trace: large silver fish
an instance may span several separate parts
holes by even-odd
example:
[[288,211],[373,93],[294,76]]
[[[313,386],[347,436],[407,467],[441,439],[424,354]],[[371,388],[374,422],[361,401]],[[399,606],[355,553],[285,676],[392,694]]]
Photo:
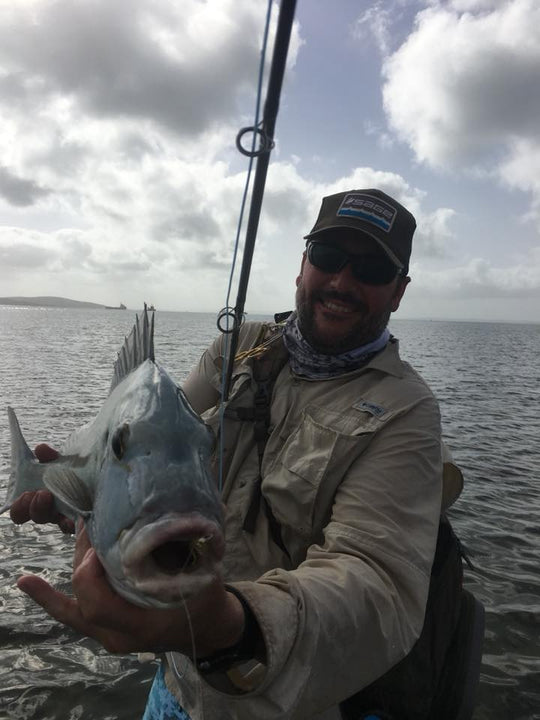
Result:
[[0,512],[4,512],[23,491],[46,488],[53,493],[58,510],[72,519],[82,516],[90,539],[115,590],[129,601],[143,607],[172,608],[210,584],[219,572],[224,550],[221,504],[210,467],[214,441],[213,434],[191,407],[183,392],[154,360],[154,315],[150,320],[145,306],[141,321],[138,317],[118,356],[108,398],[94,420],[71,435],[65,443],[57,460],[40,464],[24,440],[14,411],[8,407],[11,436],[12,465],[6,503]]

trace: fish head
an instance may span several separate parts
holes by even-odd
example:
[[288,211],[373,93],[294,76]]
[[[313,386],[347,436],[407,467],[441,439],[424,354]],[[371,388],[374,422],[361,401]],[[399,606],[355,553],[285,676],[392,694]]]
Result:
[[144,607],[175,607],[214,582],[221,572],[221,561],[224,553],[223,510],[211,466],[215,440],[213,433],[193,410],[183,392],[160,367],[150,363],[150,377],[130,377],[130,383],[121,383],[113,394],[113,410],[109,414],[102,438],[103,446],[96,467],[95,488],[91,512],[84,517],[91,541],[115,590],[131,602]]

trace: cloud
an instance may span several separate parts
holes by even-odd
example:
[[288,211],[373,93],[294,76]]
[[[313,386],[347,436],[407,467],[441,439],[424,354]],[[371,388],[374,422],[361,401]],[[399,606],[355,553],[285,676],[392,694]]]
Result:
[[[69,0],[16,0],[3,6],[0,28],[0,147],[3,169],[0,179],[0,193],[9,203],[31,205],[48,193],[47,208],[113,219],[119,222],[135,216],[131,199],[145,206],[148,194],[171,196],[164,176],[177,183],[180,169],[217,161],[235,154],[234,139],[240,121],[252,116],[265,12],[257,0],[210,0],[204,3],[192,0],[176,3],[160,0],[74,3]],[[298,25],[294,25],[287,62],[293,67],[301,41]],[[177,163],[174,177],[160,170],[164,164]],[[150,184],[141,189],[140,176]],[[272,34],[278,18],[273,12]]]
[[0,235],[0,259],[1,275],[11,275],[14,270],[39,269],[45,268],[51,256],[48,250],[36,243],[32,242],[31,238],[25,234],[21,234],[22,236],[18,242],[8,241],[6,243]]
[[[257,0],[184,0],[178,3],[156,0],[75,3],[64,0],[16,0],[4,4],[0,36],[0,196],[4,227],[0,227],[0,282],[6,295],[56,295],[139,308],[143,297],[163,309],[213,310],[224,302],[245,178],[245,161],[239,158],[233,143],[237,129],[251,119],[265,10]],[[316,182],[304,172],[302,162],[275,154],[270,165],[248,296],[250,309],[268,311],[290,308],[294,297],[294,282],[304,245],[303,236],[312,227],[323,195],[354,187],[381,187],[411,209],[418,221],[413,258],[415,271],[413,286],[431,294],[443,290],[451,277],[458,292],[515,292],[524,276],[533,293],[538,256],[519,260],[504,270],[515,285],[503,288],[504,271],[483,262],[437,274],[442,257],[449,266],[455,233],[453,208],[436,206],[425,191],[399,173],[366,167],[347,168],[339,177],[328,177],[328,155],[320,159],[325,170]],[[464,156],[489,159],[489,143],[477,153],[482,138],[474,108],[475,92],[462,89],[475,81],[454,45],[462,31],[468,60],[481,59],[484,37],[474,37],[468,25],[503,12],[508,3],[482,3],[456,0],[443,11],[438,3],[425,10],[408,42],[390,56],[390,22],[387,4],[379,5],[378,38],[388,60],[387,89],[401,77],[407,99],[391,99],[393,136],[386,136],[387,147],[398,134],[415,148],[425,142],[425,164],[450,166]],[[508,187],[536,191],[540,157],[534,124],[503,109],[486,130],[486,138],[503,138],[495,169]],[[425,82],[428,94],[436,91],[438,72],[443,70],[440,91],[451,112],[431,119],[429,104],[418,85]],[[299,27],[294,28],[290,56],[293,65],[302,40]],[[449,38],[448,59],[436,46],[441,43],[441,23]],[[435,49],[433,70],[426,61],[424,45],[429,39]],[[483,78],[495,83],[487,61],[480,67]],[[491,112],[499,112],[493,88]],[[444,81],[455,63],[454,82]],[[365,15],[364,31],[375,16]],[[408,3],[398,1],[393,7],[403,10]],[[418,133],[405,105],[409,102]],[[460,131],[452,135],[452,121]]]
[[0,166],[0,195],[11,204],[17,206],[22,207],[34,204],[40,198],[48,194],[49,191],[40,187],[33,181],[18,177],[11,172],[6,168]]
[[528,139],[515,139],[511,144],[511,149],[505,161],[500,164],[500,175],[507,186],[524,191],[531,191],[533,196],[533,202],[530,215],[525,220],[535,220],[540,229],[540,142]]
[[384,3],[379,0],[362,12],[355,22],[352,30],[352,34],[355,39],[362,42],[374,41],[379,50],[383,55],[387,55],[390,51],[392,38],[391,31],[392,22],[394,17],[395,4],[391,3]]
[[[426,299],[442,299],[440,316],[444,317],[444,304],[457,298],[461,304],[456,314],[468,316],[463,304],[467,300],[540,299],[540,247],[510,258],[506,263],[499,265],[491,260],[476,256],[462,265],[454,250],[456,238],[454,227],[455,209],[448,207],[429,207],[429,197],[425,191],[412,185],[400,174],[361,166],[327,184],[315,183],[303,176],[293,164],[276,163],[270,173],[255,261],[250,298],[256,308],[268,310],[281,310],[292,306],[292,289],[304,243],[302,238],[311,227],[317,214],[323,196],[354,187],[379,187],[400,201],[414,213],[418,224],[413,243],[411,274],[413,281],[403,306],[402,316],[407,316],[408,308],[418,308],[414,314],[424,317],[426,313]],[[271,255],[281,259],[277,270],[271,267]],[[527,305],[524,314],[531,320],[531,307]],[[505,317],[504,309],[496,309],[500,317]],[[489,307],[484,314],[489,320]]]
[[[70,0],[42,1],[38,2],[14,2],[4,8],[0,42],[0,56],[4,85],[11,89],[10,95],[22,98],[31,91],[34,98],[39,95],[45,105],[59,95],[75,99],[81,111],[94,117],[147,119],[161,124],[180,135],[198,135],[215,125],[232,118],[238,107],[239,95],[252,91],[262,36],[261,12],[256,2],[224,0],[202,3],[190,0],[180,3],[95,0],[91,3],[74,3]],[[228,20],[233,14],[235,22]]]
[[412,272],[414,284],[424,296],[458,297],[462,300],[467,299],[490,298],[533,298],[540,299],[540,246],[531,249],[526,257],[516,259],[514,264],[506,267],[497,267],[484,258],[473,258],[464,266],[452,267],[442,270],[424,269],[421,264],[413,265]]
[[[96,118],[129,118],[157,123],[182,136],[199,136],[210,129],[235,119],[242,97],[252,97],[261,48],[263,25],[260,4],[252,0],[213,0],[203,3],[194,0],[172,3],[163,1],[95,0],[90,3],[74,3],[69,0],[40,0],[31,3],[15,0],[3,9],[3,20],[0,30],[0,75],[6,99],[22,101],[39,97],[45,108],[60,96],[70,99],[82,114]],[[293,64],[300,41],[296,26],[292,36],[289,64]]]
[[[230,261],[245,173],[231,171],[228,162],[236,153],[234,141],[239,122],[252,117],[265,14],[259,0],[184,0],[179,3],[157,0],[74,3],[69,0],[15,0],[3,7],[0,34],[0,146],[4,166],[0,171],[0,194],[9,204],[28,208],[26,215],[8,216],[21,221],[18,232],[5,226],[3,252],[21,266],[33,267],[33,257],[39,257],[44,270],[55,272],[71,263],[80,262],[70,270],[87,281],[95,274],[104,277],[144,273],[155,274],[195,268],[222,270]],[[289,67],[293,67],[301,41],[298,24],[294,24],[288,57]],[[92,251],[77,261],[74,242],[91,245]],[[269,44],[271,51],[277,18],[277,5],[273,13]],[[47,213],[49,233],[35,233]]]
[[[40,287],[40,294],[59,294],[55,285],[61,277],[65,296],[98,302],[123,301],[136,308],[142,294],[164,308],[211,310],[224,303],[245,172],[232,173],[225,164],[198,165],[183,180],[186,192],[172,193],[169,173],[182,172],[172,163],[164,166],[165,184],[158,184],[151,163],[128,205],[135,212],[143,201],[143,188],[151,193],[142,212],[118,221],[109,207],[108,221],[97,211],[97,200],[84,216],[97,219],[88,229],[72,228],[45,233],[19,228],[3,228],[0,232],[0,282],[5,289],[14,281],[24,281],[30,292],[4,290],[4,294],[35,294],[35,287]],[[454,211],[450,208],[428,208],[426,192],[414,187],[399,174],[361,166],[327,184],[316,183],[302,175],[296,164],[273,162],[269,172],[249,290],[249,307],[254,311],[276,311],[293,307],[294,283],[304,246],[303,236],[313,226],[322,196],[353,187],[381,187],[411,209],[418,221],[411,268],[413,296],[477,298],[496,297],[538,297],[540,293],[540,248],[502,268],[478,257],[463,266],[452,267],[452,257],[447,248],[452,246]],[[114,286],[119,299],[104,295],[104,288]],[[445,269],[440,269],[443,257]]]
[[457,0],[446,5],[437,3],[417,15],[415,29],[401,47],[385,59],[383,101],[389,124],[394,133],[409,145],[420,162],[439,169],[470,170],[474,168],[493,173],[503,182],[515,185],[518,174],[520,188],[533,194],[537,203],[539,196],[536,166],[521,149],[537,154],[540,148],[540,5],[534,0],[511,0],[487,2]]

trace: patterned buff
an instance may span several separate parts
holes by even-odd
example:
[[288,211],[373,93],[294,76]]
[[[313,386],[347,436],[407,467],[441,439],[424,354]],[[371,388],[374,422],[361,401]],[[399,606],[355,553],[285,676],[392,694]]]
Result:
[[376,353],[384,348],[390,337],[390,331],[386,328],[376,340],[350,351],[337,355],[329,355],[317,353],[303,337],[298,327],[296,313],[292,313],[287,321],[283,331],[283,339],[290,356],[289,361],[291,368],[295,374],[315,380],[331,378],[357,369],[363,365]]

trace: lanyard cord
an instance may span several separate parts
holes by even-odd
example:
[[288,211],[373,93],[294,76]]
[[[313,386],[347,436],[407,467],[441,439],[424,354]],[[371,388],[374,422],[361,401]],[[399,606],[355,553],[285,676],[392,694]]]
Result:
[[[222,374],[220,413],[219,488],[223,488],[223,427],[225,407],[229,392],[240,327],[243,320],[245,302],[269,161],[270,153],[274,146],[273,138],[295,9],[296,0],[282,0],[279,14],[267,92],[262,121],[259,124],[259,116],[266,47],[267,43],[272,1],[269,0],[259,72],[259,77],[254,126],[242,128],[237,135],[236,144],[239,151],[250,158],[237,230],[233,259],[229,282],[226,307],[219,313],[217,323],[219,330],[224,333],[223,354],[224,360]],[[240,277],[235,308],[230,307],[231,286],[238,252],[239,239],[253,163],[257,161],[254,180]],[[246,149],[241,145],[244,134],[253,133],[251,150]],[[231,319],[233,324],[232,329],[228,326]],[[255,147],[258,138],[260,147]]]

